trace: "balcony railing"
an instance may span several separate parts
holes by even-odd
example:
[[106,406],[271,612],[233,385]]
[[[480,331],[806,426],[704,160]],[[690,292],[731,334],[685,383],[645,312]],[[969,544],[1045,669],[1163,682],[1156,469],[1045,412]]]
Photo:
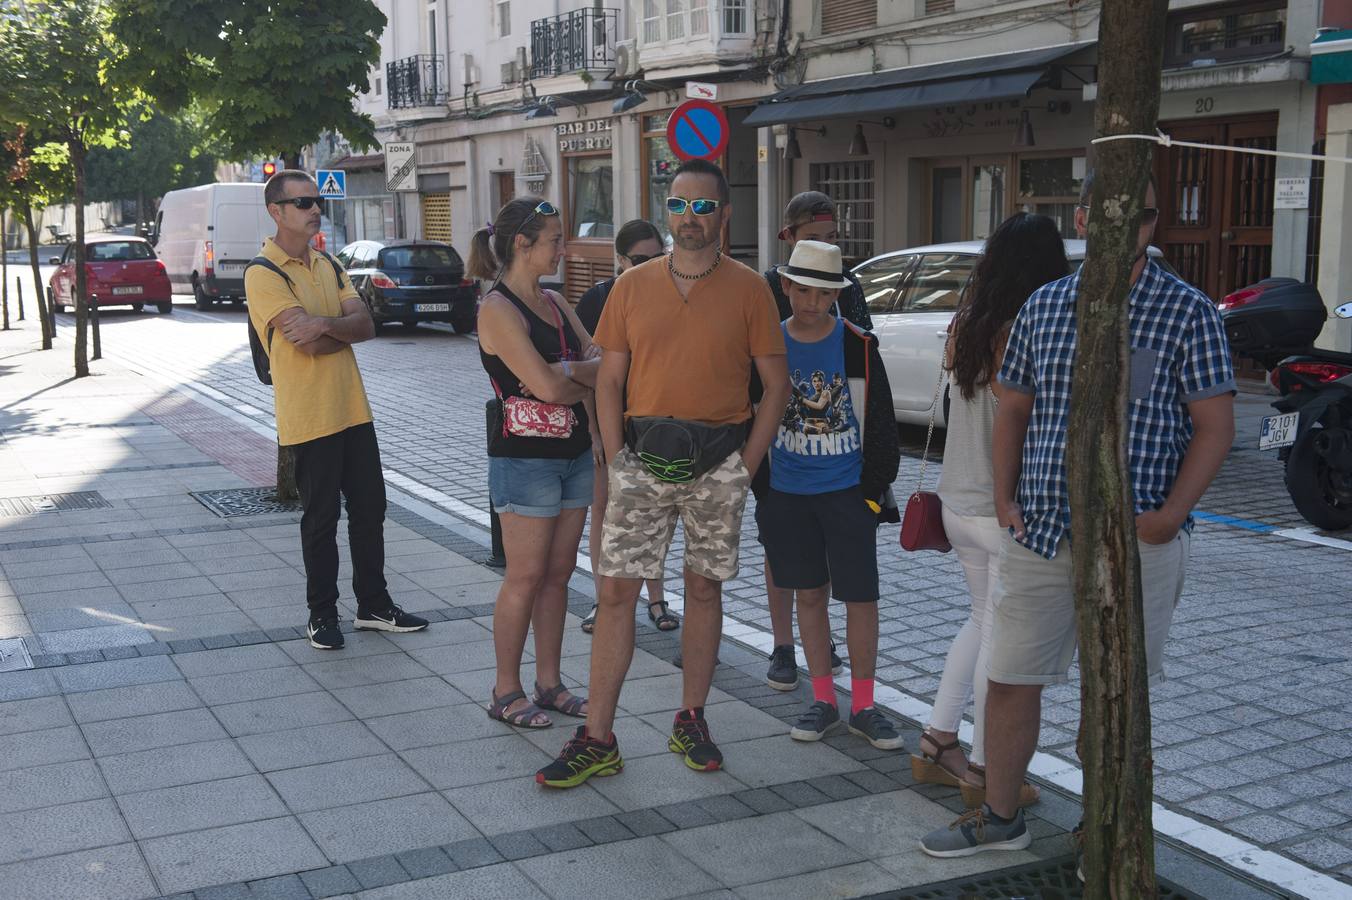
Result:
[[440,55],[420,54],[389,62],[386,67],[387,104],[389,109],[395,109],[440,106],[447,102],[447,75],[444,57]]
[[531,78],[542,78],[580,71],[612,68],[614,64],[618,10],[592,8],[588,7],[548,18],[534,20],[531,25]]

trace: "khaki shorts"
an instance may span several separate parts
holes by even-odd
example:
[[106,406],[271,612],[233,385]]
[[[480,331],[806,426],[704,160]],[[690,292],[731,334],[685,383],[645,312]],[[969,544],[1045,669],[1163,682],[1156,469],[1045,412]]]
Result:
[[[1071,549],[1064,538],[1058,543],[1056,556],[1049,560],[1008,538],[1000,559],[1000,578],[987,671],[990,681],[1006,684],[1049,684],[1065,682],[1077,647],[1077,623],[1074,605]],[[1161,545],[1139,544],[1148,677],[1155,682],[1163,677],[1163,649],[1182,588],[1190,550],[1190,535],[1182,530],[1171,542]]]
[[685,566],[696,574],[721,582],[733,578],[738,570],[738,554],[743,512],[751,477],[739,453],[735,452],[717,466],[685,485],[659,481],[646,470],[627,446],[609,463],[608,496],[600,554],[595,570],[601,576],[646,579],[661,578],[678,515],[685,527]]

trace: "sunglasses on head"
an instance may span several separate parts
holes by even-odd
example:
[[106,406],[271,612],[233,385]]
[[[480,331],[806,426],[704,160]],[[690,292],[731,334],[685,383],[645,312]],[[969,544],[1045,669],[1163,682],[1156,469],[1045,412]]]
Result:
[[688,207],[696,216],[707,216],[712,214],[719,208],[720,200],[703,198],[691,200],[677,197],[667,198],[666,205],[669,214],[680,216],[685,214]]
[[515,237],[519,235],[529,222],[538,215],[547,216],[555,216],[560,214],[558,208],[548,201],[541,201],[521,223],[513,233],[510,243],[514,243]]
[[302,196],[304,197],[287,198],[277,201],[281,205],[291,205],[300,210],[307,210],[313,207],[318,206],[322,211],[324,204],[324,198],[319,196]]

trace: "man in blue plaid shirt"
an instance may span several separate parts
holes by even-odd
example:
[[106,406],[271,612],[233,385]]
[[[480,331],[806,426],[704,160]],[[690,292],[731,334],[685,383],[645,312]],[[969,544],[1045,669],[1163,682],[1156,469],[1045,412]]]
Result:
[[[996,511],[1012,536],[999,561],[1003,594],[995,608],[986,709],[987,758],[985,807],[922,839],[922,849],[934,856],[966,856],[986,850],[1018,850],[1032,842],[1019,807],[1020,791],[1039,733],[1041,692],[1045,685],[1065,681],[1077,644],[1065,447],[1076,352],[1076,305],[1081,277],[1077,273],[1036,290],[1015,318],[999,378],[1008,389],[996,413],[993,449]],[[1228,345],[1219,315],[1211,300],[1146,256],[1158,216],[1154,185],[1149,185],[1131,278],[1129,332],[1131,349],[1128,456],[1140,557],[1148,671],[1153,678],[1162,674],[1163,647],[1182,586],[1189,553],[1191,511],[1220,468],[1232,444],[1234,380]],[[1076,228],[1083,229],[1092,177],[1085,180]]]

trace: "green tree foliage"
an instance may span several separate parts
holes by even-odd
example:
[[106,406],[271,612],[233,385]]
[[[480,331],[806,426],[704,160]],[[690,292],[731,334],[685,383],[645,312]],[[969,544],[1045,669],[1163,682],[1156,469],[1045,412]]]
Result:
[[66,147],[72,176],[75,211],[75,308],[76,312],[75,377],[88,376],[86,283],[84,243],[85,163],[89,147],[112,144],[137,92],[118,74],[128,55],[124,46],[112,35],[108,6],[83,0],[46,0],[21,6],[19,14],[0,18],[0,121],[22,126]]
[[281,154],[293,159],[301,148],[318,140],[324,131],[339,131],[356,147],[370,147],[376,144],[373,121],[353,108],[353,95],[368,90],[367,72],[380,60],[379,36],[387,20],[371,0],[109,0],[115,35],[138,52],[128,61],[138,83],[166,109],[178,109],[195,100],[202,104],[210,131],[221,137],[227,159]]
[[39,265],[39,249],[40,237],[37,230],[34,210],[69,199],[73,187],[68,154],[65,145],[44,140],[42,136],[22,126],[0,124],[0,209],[10,209],[24,222],[28,238],[30,266],[37,296],[34,300],[40,317],[42,349],[51,349],[53,336],[51,317],[44,298]]
[[133,111],[119,146],[91,148],[87,162],[87,197],[92,201],[136,200],[138,207],[138,222],[149,219],[153,202],[171,190],[212,182],[218,160],[216,149],[208,139],[203,123],[188,113],[170,116],[150,107],[141,107]]

